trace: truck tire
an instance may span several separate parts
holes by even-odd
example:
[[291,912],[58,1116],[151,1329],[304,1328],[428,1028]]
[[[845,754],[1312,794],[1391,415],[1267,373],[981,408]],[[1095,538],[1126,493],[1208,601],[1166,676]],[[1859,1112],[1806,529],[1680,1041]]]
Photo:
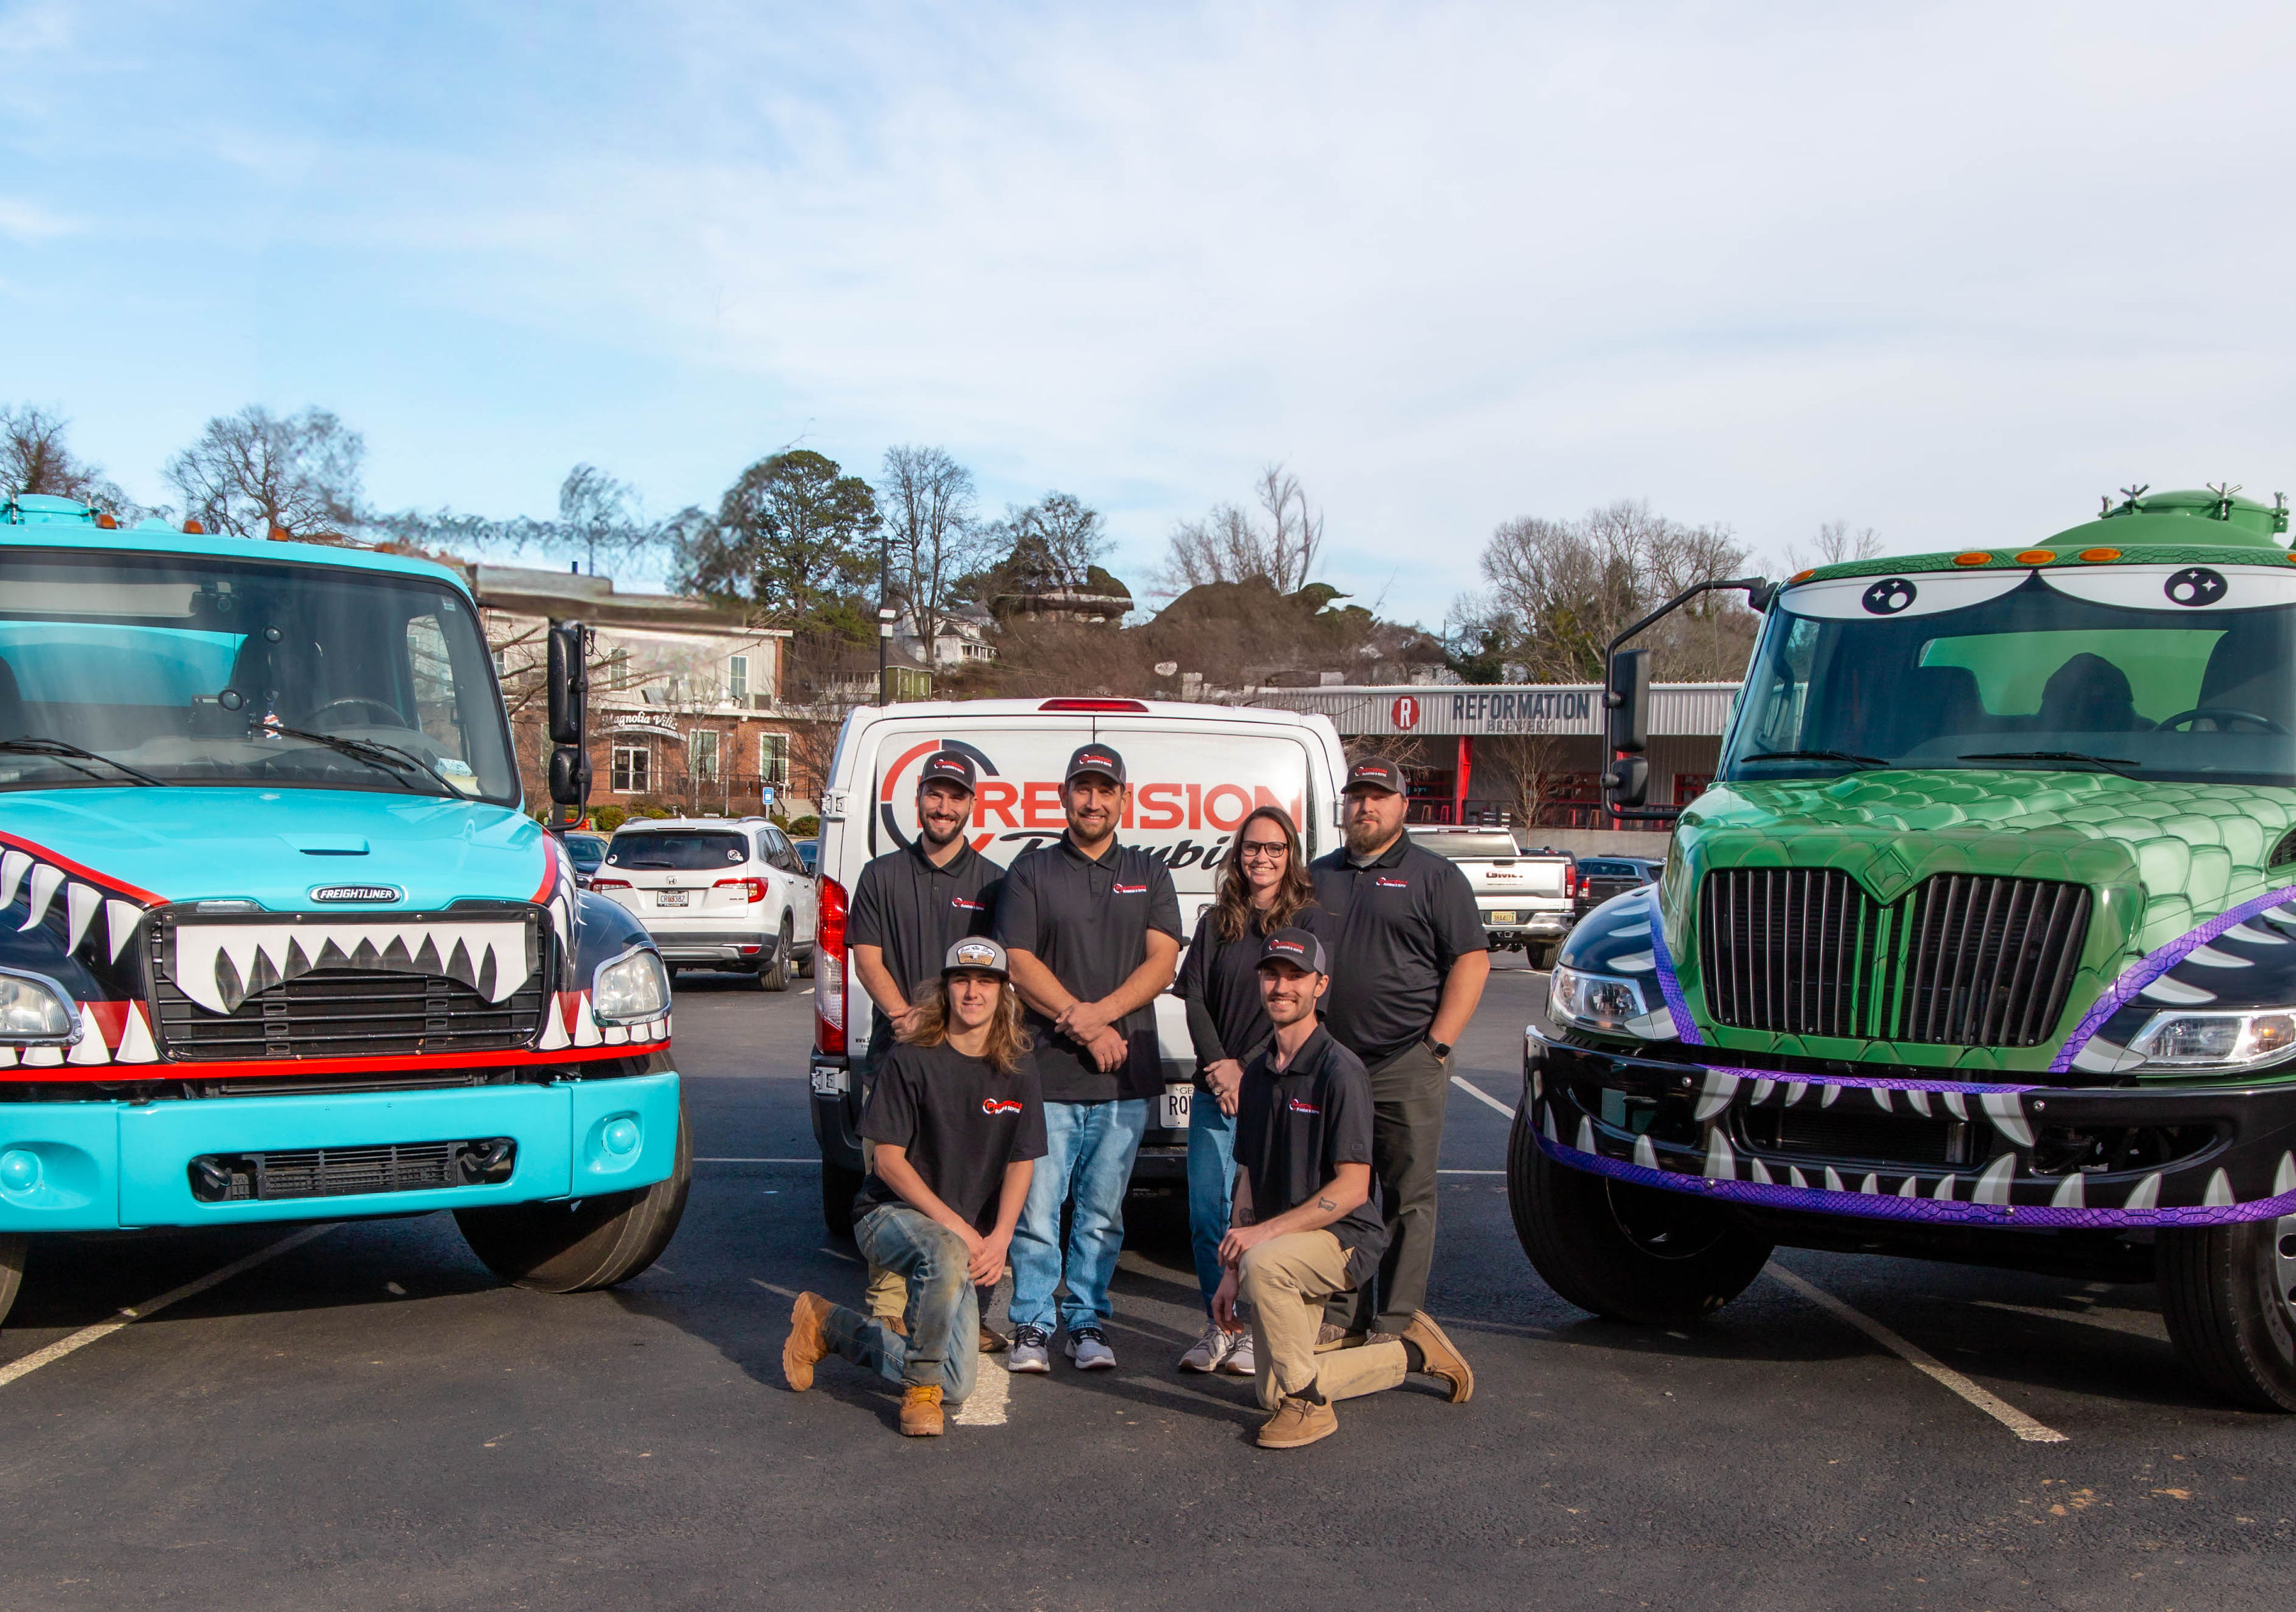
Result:
[[1518,1107],[1510,1140],[1507,1190],[1518,1238],[1534,1266],[1553,1290],[1569,1303],[1611,1320],[1676,1327],[1697,1321],[1735,1297],[1759,1274],[1774,1246],[1745,1230],[1728,1211],[1690,1196],[1633,1185],[1557,1165],[1538,1148],[1523,1107]]
[[20,1291],[29,1244],[29,1237],[21,1233],[0,1233],[0,1322],[4,1322]]
[[784,914],[771,958],[759,965],[758,972],[758,988],[767,992],[786,992],[791,982],[793,929],[791,919]]
[[1524,947],[1526,966],[1531,970],[1546,973],[1552,970],[1560,950],[1560,943],[1532,943]]
[[571,1293],[613,1286],[634,1277],[651,1265],[670,1241],[681,1220],[690,1187],[692,1161],[690,1133],[682,1101],[672,1175],[647,1188],[561,1203],[531,1204],[456,1211],[456,1222],[472,1250],[493,1272],[512,1285],[537,1291]]
[[2166,1327],[2177,1351],[2194,1372],[2223,1396],[2250,1409],[2286,1413],[2296,1411],[2296,1308],[2292,1308],[2291,1283],[2296,1283],[2296,1215],[2280,1220],[2160,1231],[2156,1247],[2158,1282]]
[[821,1206],[825,1228],[833,1238],[849,1241],[853,1237],[853,1204],[865,1179],[862,1174],[824,1159],[821,1168]]

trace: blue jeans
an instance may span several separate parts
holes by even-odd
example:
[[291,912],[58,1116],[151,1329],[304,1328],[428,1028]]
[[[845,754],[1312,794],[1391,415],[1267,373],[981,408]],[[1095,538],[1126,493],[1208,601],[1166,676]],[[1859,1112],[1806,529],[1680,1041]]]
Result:
[[1048,1154],[1037,1161],[1028,1196],[1009,1250],[1015,1280],[1008,1313],[1013,1326],[1054,1330],[1055,1291],[1063,1279],[1063,1262],[1059,1241],[1062,1207],[1074,1198],[1065,1268],[1069,1296],[1058,1313],[1070,1330],[1100,1327],[1112,1313],[1109,1289],[1123,1238],[1122,1207],[1135,1158],[1147,1127],[1148,1101],[1131,1099],[1092,1103],[1045,1102]]
[[965,1245],[960,1237],[906,1204],[888,1204],[871,1210],[855,1224],[856,1242],[871,1266],[893,1271],[906,1280],[908,1296],[906,1339],[876,1320],[840,1305],[832,1309],[824,1330],[840,1356],[903,1386],[939,1387],[947,1402],[960,1403],[973,1391],[978,1369],[979,1310]]
[[1224,1272],[1217,1253],[1231,1222],[1235,1121],[1220,1110],[1214,1094],[1199,1089],[1191,1100],[1187,1158],[1188,1207],[1193,1261],[1208,1316]]

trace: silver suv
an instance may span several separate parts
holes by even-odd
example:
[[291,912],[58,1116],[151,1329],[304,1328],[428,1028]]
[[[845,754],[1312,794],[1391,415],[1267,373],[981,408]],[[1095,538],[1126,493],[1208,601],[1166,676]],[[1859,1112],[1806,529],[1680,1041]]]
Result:
[[589,884],[640,919],[674,975],[682,965],[750,972],[763,990],[785,990],[793,973],[810,974],[816,934],[817,901],[815,879],[807,874],[791,840],[764,818],[649,820],[627,823],[617,831]]

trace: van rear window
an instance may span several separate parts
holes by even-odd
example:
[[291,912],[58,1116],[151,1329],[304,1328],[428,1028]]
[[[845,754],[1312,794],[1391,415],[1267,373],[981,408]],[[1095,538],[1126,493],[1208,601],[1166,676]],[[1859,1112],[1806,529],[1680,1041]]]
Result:
[[703,871],[745,860],[747,854],[744,837],[739,833],[704,831],[688,832],[655,831],[616,835],[609,849],[605,863],[618,868],[679,871]]

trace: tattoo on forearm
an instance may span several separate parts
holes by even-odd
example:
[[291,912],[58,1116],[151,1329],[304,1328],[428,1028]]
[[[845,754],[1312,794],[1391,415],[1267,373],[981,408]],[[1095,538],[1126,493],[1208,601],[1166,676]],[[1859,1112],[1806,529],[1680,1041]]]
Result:
[[1328,1198],[1321,1197],[1317,1199],[1317,1207],[1321,1210],[1328,1213],[1336,1212],[1338,1207],[1335,1202]]

